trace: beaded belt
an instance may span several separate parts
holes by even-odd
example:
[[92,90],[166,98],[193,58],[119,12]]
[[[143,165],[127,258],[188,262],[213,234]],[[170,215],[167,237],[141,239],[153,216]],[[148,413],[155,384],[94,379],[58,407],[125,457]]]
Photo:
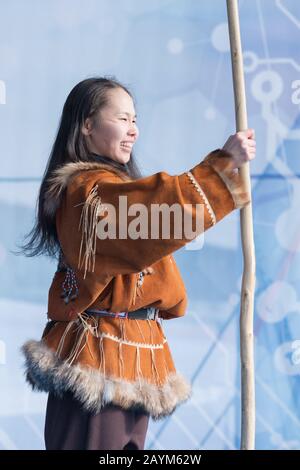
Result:
[[144,308],[141,308],[134,311],[128,312],[121,312],[115,313],[105,310],[89,309],[85,310],[86,313],[91,314],[95,314],[98,316],[104,316],[116,318],[140,319],[145,319],[156,320],[160,317],[158,317],[159,309],[154,307],[148,307]]

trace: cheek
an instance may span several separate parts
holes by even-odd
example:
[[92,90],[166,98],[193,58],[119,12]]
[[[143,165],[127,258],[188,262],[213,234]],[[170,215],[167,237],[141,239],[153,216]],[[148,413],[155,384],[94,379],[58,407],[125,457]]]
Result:
[[94,135],[98,145],[103,145],[107,148],[114,149],[119,148],[121,140],[124,140],[124,129],[120,126],[116,125],[112,125],[106,124],[108,125],[103,125],[96,131],[96,135]]
[[110,136],[110,138],[114,145],[119,146],[122,140],[124,140],[124,130],[121,128],[113,128],[115,129],[111,129]]
[[115,145],[121,141],[122,139],[122,134],[119,130],[114,127],[108,126],[102,128],[98,135],[97,138],[99,142],[101,141],[108,145],[108,146]]

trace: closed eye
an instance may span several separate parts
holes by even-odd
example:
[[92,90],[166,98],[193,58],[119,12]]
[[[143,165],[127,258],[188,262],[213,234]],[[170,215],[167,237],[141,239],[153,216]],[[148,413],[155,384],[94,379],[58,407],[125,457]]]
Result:
[[[127,118],[121,118],[119,119],[127,121]],[[136,123],[136,121],[133,121],[133,123]]]

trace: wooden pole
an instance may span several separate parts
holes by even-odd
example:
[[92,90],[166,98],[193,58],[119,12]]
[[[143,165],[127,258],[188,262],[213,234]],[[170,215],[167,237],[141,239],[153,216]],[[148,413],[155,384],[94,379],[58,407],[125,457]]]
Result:
[[[244,265],[241,294],[240,319],[240,344],[241,366],[241,449],[254,449],[255,445],[255,385],[254,362],[253,325],[253,314],[255,283],[255,255],[253,231],[252,204],[250,203],[240,211],[240,219],[242,246],[243,251]],[[238,0],[227,0],[227,5],[228,25],[229,31],[234,93],[236,125],[236,132],[248,129],[247,119],[245,86],[244,79],[242,49],[241,44],[238,7]],[[251,191],[251,183],[250,178],[249,163],[246,163],[239,171],[250,194]]]

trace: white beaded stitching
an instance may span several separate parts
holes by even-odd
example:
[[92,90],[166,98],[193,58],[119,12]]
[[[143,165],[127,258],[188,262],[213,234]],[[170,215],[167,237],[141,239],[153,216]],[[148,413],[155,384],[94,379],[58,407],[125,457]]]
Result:
[[186,173],[196,190],[201,196],[204,201],[204,203],[209,214],[211,218],[212,225],[215,225],[216,223],[216,217],[214,212],[205,194],[199,184],[196,180],[193,175],[190,171],[186,172]]
[[110,339],[116,342],[132,346],[137,346],[141,348],[152,349],[163,349],[164,342],[168,341],[164,338],[163,342],[160,344],[153,344],[141,343],[128,340],[125,340],[109,333],[107,333],[101,332],[98,337],[100,337]]

